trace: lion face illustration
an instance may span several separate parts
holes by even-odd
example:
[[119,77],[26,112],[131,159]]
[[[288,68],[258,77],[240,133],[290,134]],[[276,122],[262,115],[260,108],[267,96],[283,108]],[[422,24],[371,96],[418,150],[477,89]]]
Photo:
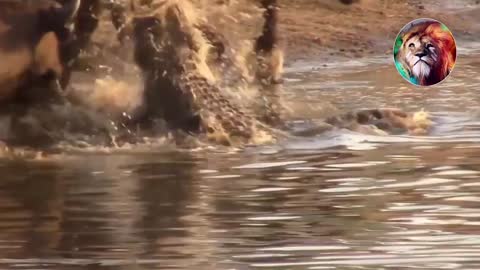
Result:
[[403,76],[410,80],[413,83],[420,85],[432,85],[441,81],[450,73],[453,68],[456,57],[456,47],[453,37],[446,27],[438,22],[434,21],[420,24],[413,27],[401,37],[401,46],[395,56],[395,60],[399,69]]

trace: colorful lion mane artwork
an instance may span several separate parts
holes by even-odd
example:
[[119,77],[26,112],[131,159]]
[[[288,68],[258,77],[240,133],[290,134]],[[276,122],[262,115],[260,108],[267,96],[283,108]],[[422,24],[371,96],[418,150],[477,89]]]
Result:
[[437,84],[446,78],[450,73],[454,66],[456,58],[456,45],[453,35],[445,25],[435,20],[429,19],[417,19],[406,25],[398,35],[394,47],[394,57],[396,68],[403,77],[410,82],[416,85],[427,86]]

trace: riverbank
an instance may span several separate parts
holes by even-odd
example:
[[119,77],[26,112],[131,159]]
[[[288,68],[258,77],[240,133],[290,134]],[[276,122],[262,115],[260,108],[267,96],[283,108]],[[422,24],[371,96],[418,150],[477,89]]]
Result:
[[[457,45],[461,47],[461,42],[473,41],[480,36],[480,24],[477,17],[480,12],[480,1],[423,1],[403,0],[399,1],[385,0],[362,0],[351,5],[343,5],[340,1],[324,0],[292,0],[282,4],[280,12],[280,26],[286,48],[287,62],[304,59],[319,58],[331,61],[338,58],[345,59],[381,55],[388,55],[392,53],[393,42],[399,30],[407,23],[415,18],[429,17],[443,22],[449,27],[457,40]],[[439,6],[446,7],[440,10]]]

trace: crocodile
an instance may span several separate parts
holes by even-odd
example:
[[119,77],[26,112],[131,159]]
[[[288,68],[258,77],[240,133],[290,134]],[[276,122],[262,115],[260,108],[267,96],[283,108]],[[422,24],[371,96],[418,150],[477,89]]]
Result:
[[132,21],[132,35],[134,42],[134,59],[142,71],[145,83],[145,104],[144,121],[148,121],[153,118],[160,117],[165,120],[170,128],[198,134],[206,134],[208,139],[224,144],[232,144],[236,142],[251,142],[257,132],[266,131],[267,127],[259,122],[246,108],[228,98],[209,75],[210,71],[204,60],[200,56],[201,44],[207,42],[201,30],[197,27],[193,17],[186,14],[193,11],[193,7],[186,2],[172,1],[167,1],[150,16],[137,16]]
[[[135,61],[142,71],[145,85],[145,108],[142,121],[148,122],[157,117],[164,119],[170,128],[194,134],[202,134],[215,141],[229,145],[239,142],[248,143],[266,134],[273,138],[278,135],[276,127],[281,126],[282,121],[279,111],[282,106],[276,97],[281,89],[282,80],[283,52],[278,31],[278,12],[279,8],[277,0],[259,0],[264,10],[264,26],[261,34],[256,40],[252,50],[256,57],[255,83],[260,86],[260,91],[266,101],[263,105],[264,114],[258,115],[249,108],[232,100],[216,82],[210,78],[211,71],[206,60],[201,57],[201,45],[210,42],[195,20],[193,5],[187,1],[166,0],[153,9],[149,10],[148,14],[136,15],[131,21],[131,33],[134,44]],[[404,132],[418,128],[414,122],[413,115],[397,109],[374,109],[353,112],[329,118],[320,124],[319,129],[324,130],[336,127],[385,134],[394,130]]]

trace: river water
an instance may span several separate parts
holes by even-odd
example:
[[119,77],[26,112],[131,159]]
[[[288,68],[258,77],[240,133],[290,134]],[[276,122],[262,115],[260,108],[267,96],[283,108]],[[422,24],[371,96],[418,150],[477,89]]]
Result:
[[210,148],[183,150],[167,145],[119,151],[95,151],[59,154],[48,158],[0,159],[0,269],[330,269],[449,269],[480,270],[480,110],[480,44],[472,44],[459,49],[457,64],[451,76],[440,85],[425,90],[411,86],[397,74],[390,58],[374,58],[336,63],[298,62],[287,67],[286,101],[308,107],[303,116],[311,116],[315,110],[329,105],[341,111],[382,106],[394,106],[412,111],[424,109],[430,112],[436,124],[429,136],[368,136],[343,130],[339,130],[309,137],[291,138],[273,145],[251,147],[241,150]]

